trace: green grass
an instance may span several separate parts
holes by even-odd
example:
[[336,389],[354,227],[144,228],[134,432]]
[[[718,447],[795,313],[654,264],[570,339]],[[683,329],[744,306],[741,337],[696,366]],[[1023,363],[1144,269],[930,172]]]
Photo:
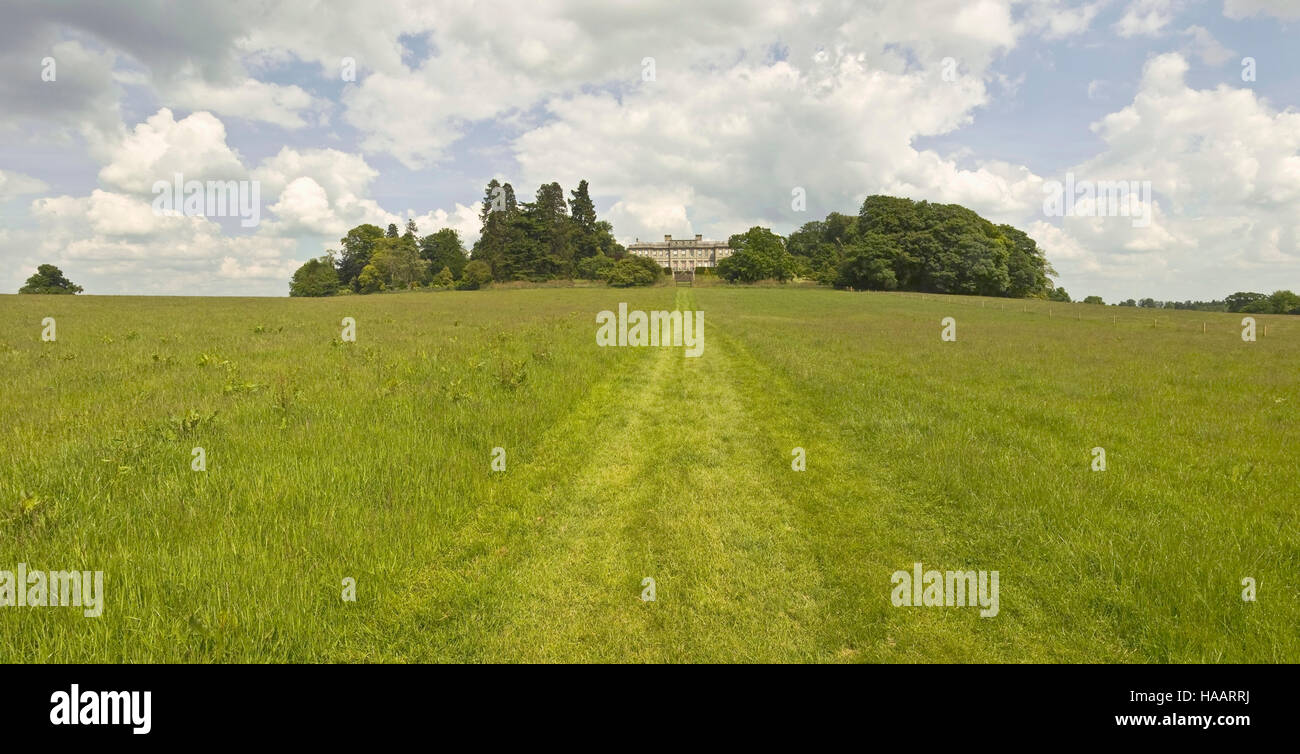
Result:
[[[1300,535],[1295,491],[1300,487],[1300,319],[1261,316],[1259,342],[1242,343],[1238,315],[1051,305],[1002,300],[797,289],[503,290],[308,300],[1,296],[0,569],[104,570],[105,614],[94,620],[71,608],[0,608],[0,662],[340,661],[1295,662],[1300,659]],[[595,313],[626,301],[631,309],[703,309],[707,326],[704,356],[687,360],[680,349],[595,347]],[[889,576],[919,561],[928,569],[1000,571],[1000,615],[982,620],[973,608],[894,608]],[[940,342],[941,317],[957,318],[958,341]],[[342,317],[357,319],[357,343],[339,342]],[[56,317],[58,342],[40,342],[41,318]],[[207,472],[191,472],[191,448],[206,448]],[[1108,470],[1090,471],[1092,447],[1106,448]],[[340,600],[342,578],[357,579],[357,602]],[[1243,577],[1257,579],[1258,602],[1241,600]],[[807,449],[808,471],[790,469],[793,447]],[[492,448],[506,448],[507,471],[491,471]],[[641,601],[643,577],[656,579],[656,601]]]

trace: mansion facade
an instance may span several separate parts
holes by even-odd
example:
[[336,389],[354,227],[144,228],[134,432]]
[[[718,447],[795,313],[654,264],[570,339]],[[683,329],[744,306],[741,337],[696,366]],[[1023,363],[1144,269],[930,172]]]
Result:
[[626,247],[629,253],[651,258],[664,267],[675,271],[693,271],[698,267],[715,267],[719,261],[731,255],[732,250],[726,241],[707,241],[697,234],[693,240],[685,239],[674,239],[669,235],[665,235],[663,242],[636,242]]

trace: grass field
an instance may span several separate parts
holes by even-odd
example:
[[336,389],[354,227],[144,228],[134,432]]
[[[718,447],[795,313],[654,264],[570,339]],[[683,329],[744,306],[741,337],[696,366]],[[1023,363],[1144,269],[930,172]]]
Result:
[[[953,297],[717,287],[701,288],[511,290],[317,299],[241,299],[0,296],[0,425],[0,568],[103,570],[104,615],[86,619],[77,608],[0,608],[0,662],[417,661],[1300,662],[1300,421],[1300,319],[1259,316],[1259,341],[1243,343],[1239,315],[1117,309]],[[700,309],[706,316],[703,356],[684,359],[681,348],[596,348],[595,313],[622,303],[633,309]],[[894,607],[890,575],[918,561],[927,568],[1000,571],[1000,614],[982,619],[974,608]],[[941,317],[957,319],[957,342],[940,341]],[[356,343],[339,341],[343,316],[356,318]],[[42,318],[56,318],[57,342],[40,342]],[[1092,447],[1106,448],[1107,471],[1091,471]],[[191,471],[193,447],[205,448],[207,471]],[[807,471],[791,470],[794,447],[807,449]],[[356,579],[356,602],[341,600],[342,578]],[[1258,601],[1242,601],[1244,577],[1257,580]],[[492,448],[506,449],[507,470],[492,471]],[[642,601],[643,578],[655,579],[656,600]]]

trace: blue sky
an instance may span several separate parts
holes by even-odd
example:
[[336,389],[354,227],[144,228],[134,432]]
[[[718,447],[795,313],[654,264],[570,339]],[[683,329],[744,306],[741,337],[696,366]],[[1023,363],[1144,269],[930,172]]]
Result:
[[[511,181],[522,198],[543,182],[588,179],[600,213],[623,240],[699,233],[721,239],[757,223],[784,234],[831,211],[853,212],[873,192],[961,204],[1028,231],[1044,248],[1061,284],[1077,297],[1217,298],[1236,290],[1300,289],[1300,3],[1284,0],[935,0],[860,2],[603,3],[592,0],[474,3],[379,1],[364,5],[193,1],[180,13],[161,0],[117,4],[113,13],[92,2],[23,2],[8,7],[0,47],[7,70],[28,72],[0,82],[0,249],[5,289],[15,290],[38,263],[53,262],[92,293],[285,295],[293,268],[328,249],[354,224],[416,221],[423,233],[453,226],[470,246],[477,235],[477,202],[491,177]],[[152,211],[154,181],[184,179],[258,181],[261,222],[248,230],[235,218],[165,216]],[[1080,181],[1149,181],[1152,224],[1137,228],[1129,217],[1051,216],[1042,208],[1046,187],[1071,172]],[[790,206],[795,188],[807,193],[806,212]],[[1255,80],[1243,81],[1243,58],[1254,60]],[[344,58],[356,61],[355,80],[344,80]]]

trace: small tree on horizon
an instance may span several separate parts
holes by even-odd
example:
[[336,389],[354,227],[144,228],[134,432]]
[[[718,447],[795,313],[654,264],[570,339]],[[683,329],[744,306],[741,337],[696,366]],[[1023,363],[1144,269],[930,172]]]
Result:
[[70,295],[82,292],[84,289],[68,280],[57,266],[49,264],[43,264],[38,266],[37,272],[27,279],[25,285],[20,288],[18,294],[55,294]]

